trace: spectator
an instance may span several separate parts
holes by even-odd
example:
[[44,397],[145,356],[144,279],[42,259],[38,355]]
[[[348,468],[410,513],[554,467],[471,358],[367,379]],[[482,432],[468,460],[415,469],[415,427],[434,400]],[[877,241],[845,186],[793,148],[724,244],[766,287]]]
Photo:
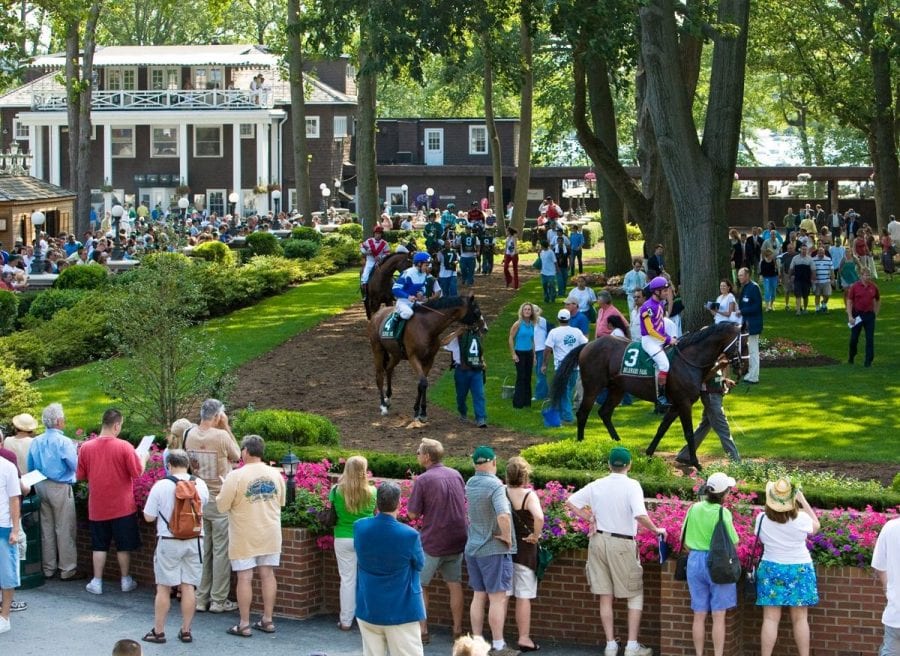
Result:
[[533,304],[525,302],[521,305],[518,312],[518,318],[511,327],[508,342],[512,357],[516,370],[516,378],[512,404],[514,408],[530,407],[531,403],[531,380],[535,357],[535,325],[538,318],[535,314]]
[[722,279],[719,286],[720,294],[713,305],[706,305],[713,315],[715,324],[726,322],[740,323],[741,321],[733,291],[734,289],[730,281],[726,279]]
[[794,296],[793,279],[793,273],[790,268],[793,260],[797,255],[794,242],[788,241],[785,246],[785,251],[779,256],[778,260],[780,273],[785,294],[785,311],[790,311],[790,299]]
[[843,289],[840,278],[840,269],[846,253],[847,251],[840,238],[836,238],[834,244],[829,250],[829,254],[832,261],[833,274],[835,283],[837,289]]
[[892,280],[895,269],[894,259],[895,251],[892,240],[886,228],[882,230],[880,242],[882,253],[881,257],[882,267],[889,280]]
[[487,428],[486,403],[484,388],[485,365],[484,358],[484,350],[481,332],[481,325],[462,325],[442,340],[443,348],[451,353],[454,371],[454,380],[458,413],[461,421],[467,421],[467,397],[471,391],[475,424],[480,428]]
[[585,239],[580,225],[576,223],[572,225],[572,233],[569,238],[570,242],[571,255],[569,265],[569,276],[575,276],[575,261],[578,260],[578,273],[583,275],[583,250]]
[[647,274],[648,278],[653,278],[661,275],[665,272],[664,259],[664,248],[662,244],[657,244],[654,248],[654,252],[647,261]]
[[525,459],[518,456],[508,459],[506,471],[507,493],[511,508],[516,545],[516,552],[513,556],[513,574],[512,595],[516,600],[516,609],[515,614],[518,631],[518,649],[523,652],[539,651],[541,647],[530,637],[531,619],[531,600],[537,597],[538,583],[536,572],[538,560],[537,546],[543,529],[544,517],[540,501],[529,485],[531,468]]
[[117,409],[108,409],[103,415],[100,434],[81,445],[77,467],[76,478],[87,482],[89,486],[88,512],[93,554],[93,579],[85,586],[88,592],[99,595],[103,590],[103,574],[110,545],[114,540],[121,576],[121,588],[123,592],[133,591],[138,585],[129,574],[131,553],[141,546],[132,481],[142,473],[146,464],[147,454],[138,455],[132,445],[118,437],[123,424],[122,414]]
[[[703,408],[703,413],[701,421],[693,434],[694,447],[698,449],[711,429],[715,431],[719,438],[725,452],[732,461],[741,462],[723,407],[724,395],[735,385],[734,381],[724,376],[724,370],[728,365],[727,357],[721,356],[712,378],[702,383],[700,397]],[[676,461],[684,465],[691,465],[689,450],[685,444],[676,456]]]
[[726,612],[737,605],[736,583],[716,583],[711,580],[707,563],[707,559],[715,527],[721,518],[733,543],[737,545],[738,535],[734,528],[731,511],[722,507],[729,490],[736,485],[736,480],[718,471],[709,477],[700,492],[703,498],[700,502],[691,505],[685,517],[682,529],[682,546],[689,551],[687,570],[687,579],[694,616],[692,634],[696,656],[703,656],[706,636],[706,616],[712,614],[712,637],[714,656],[720,656],[724,653]]
[[0,457],[0,634],[11,631],[10,615],[15,590],[20,584],[19,549],[18,545],[21,515],[20,499],[22,493],[17,466],[5,458]]
[[589,323],[593,323],[597,321],[597,311],[593,304],[597,301],[597,295],[592,288],[587,287],[585,276],[579,275],[576,279],[576,287],[570,291],[569,297],[577,299],[578,303],[578,311],[582,314],[587,317]]
[[[443,465],[444,447],[437,440],[423,438],[416,452],[418,462],[426,471],[417,477],[407,507],[407,513],[410,521],[422,517],[421,540],[425,555],[424,566],[420,574],[422,586],[427,586],[439,570],[448,589],[453,626],[454,639],[462,635],[462,621],[464,601],[461,579],[463,551],[467,540],[465,482],[457,470]],[[430,636],[426,617],[421,626],[422,644],[430,644]],[[423,589],[425,607],[427,611],[428,598]]]
[[398,521],[401,491],[395,483],[383,482],[378,489],[376,499],[378,515],[361,519],[353,527],[353,545],[358,555],[359,582],[356,592],[359,625],[362,638],[364,656],[379,656],[389,651],[392,656],[422,656],[423,646],[419,630],[421,621],[426,620],[420,574],[426,560],[419,534],[412,528]]
[[813,259],[813,268],[815,284],[814,290],[816,309],[817,313],[827,313],[827,303],[830,297],[831,293],[833,274],[833,266],[831,258],[827,253],[824,245],[821,242],[818,247],[816,255]]
[[851,328],[848,363],[853,364],[857,351],[860,332],[865,330],[866,341],[864,367],[870,367],[874,358],[874,338],[875,320],[880,309],[880,293],[878,288],[871,280],[871,273],[866,267],[861,270],[861,279],[853,284],[847,292],[845,301],[848,320]]
[[173,537],[170,527],[175,506],[175,492],[177,481],[194,481],[201,504],[207,504],[209,497],[208,488],[202,479],[196,479],[188,473],[190,461],[187,453],[181,449],[170,449],[165,457],[164,463],[169,475],[153,484],[144,506],[143,515],[146,522],[156,522],[157,545],[154,554],[154,573],[156,588],[154,626],[142,639],[147,642],[162,643],[166,642],[165,625],[171,602],[171,588],[179,587],[182,619],[177,638],[183,643],[192,643],[192,623],[195,612],[195,589],[199,586],[202,574],[201,554],[202,546],[202,527],[196,539],[185,540]]
[[619,317],[625,323],[624,317],[618,309],[613,305],[610,293],[606,290],[601,290],[597,296],[598,308],[599,309],[596,322],[595,331],[595,337],[599,337],[610,334],[611,330],[608,324],[610,317],[615,316]]
[[639,310],[644,302],[643,288],[635,289],[633,296],[634,307],[631,309],[629,325],[629,336],[632,341],[640,341],[641,337],[641,323]]
[[636,308],[640,308],[640,303],[636,303],[635,298],[635,293],[643,289],[648,282],[647,275],[642,269],[643,265],[643,259],[638,257],[633,260],[633,269],[625,274],[623,281],[623,288],[626,293],[629,315],[634,314]]
[[278,585],[273,569],[280,564],[281,544],[281,509],[286,504],[285,483],[281,472],[263,462],[265,441],[258,435],[250,435],[243,438],[241,449],[243,466],[230,472],[223,482],[221,490],[216,499],[217,507],[228,516],[228,556],[231,562],[231,569],[237,574],[237,598],[240,618],[238,623],[227,630],[229,634],[244,637],[251,635],[250,614],[254,570],[258,570],[262,595],[262,615],[252,628],[267,633],[275,633],[273,615]]
[[900,224],[895,215],[891,214],[889,218],[889,221],[887,225],[887,230],[891,238],[892,244],[895,248],[900,247]]
[[25,475],[28,471],[28,455],[30,447],[34,440],[34,434],[38,425],[33,416],[27,413],[15,415],[12,419],[12,423],[15,430],[15,434],[4,439],[2,444],[3,448],[10,450],[16,457],[20,475]]
[[473,636],[482,636],[485,609],[487,605],[489,626],[491,631],[493,652],[496,656],[515,656],[517,651],[507,648],[504,638],[504,625],[507,612],[508,595],[512,589],[513,568],[512,557],[516,549],[512,534],[511,510],[503,484],[496,475],[496,459],[493,449],[487,446],[478,446],[472,455],[475,466],[475,473],[466,484],[467,514],[469,527],[465,555],[470,586],[474,591],[470,609],[470,618]]
[[800,245],[800,254],[795,256],[791,261],[789,270],[792,280],[792,285],[796,301],[796,314],[799,315],[807,313],[808,303],[808,299],[812,283],[813,260],[808,255],[808,248],[806,244]]
[[890,656],[900,653],[900,518],[895,518],[885,524],[881,530],[877,539],[872,558],[872,567],[876,571],[883,588],[887,602],[881,618],[884,625],[884,638],[880,652],[881,656]]
[[759,264],[760,275],[763,282],[766,311],[771,312],[774,308],[774,302],[777,292],[778,278],[778,263],[772,250],[764,249],[762,257]]
[[203,571],[200,586],[197,592],[196,607],[197,612],[223,613],[237,610],[237,604],[228,599],[231,579],[231,570],[228,558],[228,516],[219,509],[215,498],[221,490],[223,480],[241,457],[241,451],[231,431],[223,404],[215,399],[207,399],[200,406],[200,423],[185,434],[184,447],[190,457],[192,473],[205,482],[209,490],[210,498],[203,508],[203,527],[204,537],[202,561]]
[[64,435],[65,419],[63,408],[59,403],[52,403],[43,410],[42,421],[46,430],[31,443],[27,459],[27,471],[39,470],[47,478],[34,486],[42,502],[40,516],[41,526],[43,574],[47,578],[52,578],[59,568],[60,579],[64,581],[76,580],[80,578],[77,571],[76,530],[76,518],[73,489],[76,477],[77,461],[76,449],[73,441]]
[[504,275],[507,289],[511,288],[515,289],[519,289],[518,265],[517,232],[516,228],[508,227],[504,248],[504,258],[503,263]]
[[790,608],[794,639],[800,656],[810,656],[810,639],[807,607],[818,604],[816,573],[807,546],[807,538],[819,530],[819,520],[800,490],[784,479],[766,484],[765,510],[756,517],[755,530],[763,547],[763,552],[757,571],[757,605],[763,607],[763,621],[761,633],[761,656],[771,656],[775,646],[783,607]]
[[851,249],[845,249],[844,257],[840,264],[839,275],[840,284],[844,291],[845,299],[847,291],[853,284],[859,280],[859,271],[858,264],[853,254]]
[[656,526],[649,517],[645,507],[643,490],[638,482],[628,477],[632,459],[630,451],[622,446],[610,449],[608,460],[610,474],[587,485],[570,496],[565,504],[572,512],[593,525],[596,530],[590,538],[586,571],[592,593],[600,596],[600,616],[606,642],[603,656],[616,656],[619,646],[615,638],[613,619],[613,598],[627,598],[628,614],[627,642],[624,656],[652,656],[652,649],[639,644],[637,639],[643,605],[643,589],[642,570],[634,538],[639,524],[652,532],[665,536],[665,529]]
[[743,380],[748,383],[754,384],[759,382],[759,337],[763,329],[762,296],[759,287],[750,277],[750,271],[744,267],[738,273],[738,277],[741,284],[739,307],[739,313],[749,333],[748,343],[749,349],[749,362],[748,373],[744,376]]
[[338,628],[345,632],[351,629],[356,610],[357,574],[357,561],[353,537],[353,523],[359,519],[372,516],[375,508],[375,488],[370,485],[367,478],[367,460],[361,456],[351,456],[347,461],[338,483],[329,493],[329,500],[336,512],[337,522],[333,530],[335,554],[340,578],[340,610]]
[[[564,236],[560,235],[553,240],[548,242],[553,246],[553,252],[556,259],[556,288],[556,296],[562,297],[566,294],[568,266],[570,256],[569,247],[566,245]],[[548,229],[548,241],[552,238]]]
[[[580,345],[588,342],[587,338],[579,329],[569,326],[570,312],[566,309],[561,309],[557,315],[560,325],[547,333],[545,344],[544,357],[541,368],[542,373],[546,373],[547,363],[552,355],[557,371],[561,363],[568,353]],[[578,380],[578,371],[576,367],[567,383],[566,391],[561,400],[560,413],[563,421],[574,422],[572,403],[573,394]]]
[[874,272],[874,261],[871,255],[871,251],[867,241],[866,236],[863,230],[858,230],[854,240],[852,249],[860,268],[868,268],[870,272]]
[[532,402],[545,400],[548,396],[549,392],[545,370],[543,368],[545,347],[546,339],[550,325],[547,320],[542,315],[542,310],[538,305],[533,305],[535,318],[534,336],[535,372],[536,379],[534,391],[534,395],[531,400]]
[[588,317],[580,312],[578,308],[579,304],[577,297],[569,295],[564,302],[564,307],[569,311],[570,315],[569,325],[580,330],[587,338],[590,329]]

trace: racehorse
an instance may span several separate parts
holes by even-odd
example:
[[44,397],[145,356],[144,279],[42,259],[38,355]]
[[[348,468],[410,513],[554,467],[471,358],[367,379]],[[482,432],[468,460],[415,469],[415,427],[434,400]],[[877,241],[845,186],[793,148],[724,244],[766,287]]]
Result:
[[393,277],[395,272],[404,270],[412,265],[412,253],[399,252],[391,254],[374,267],[369,278],[365,303],[367,319],[372,317],[382,305],[393,305],[394,297],[391,290],[394,282]]
[[373,354],[376,380],[379,389],[381,414],[386,417],[391,403],[393,370],[402,359],[408,360],[413,371],[418,377],[418,392],[414,407],[415,419],[423,423],[427,421],[426,396],[428,384],[427,377],[436,355],[441,347],[440,336],[444,330],[457,321],[470,326],[480,323],[483,330],[487,330],[486,325],[474,295],[461,297],[444,297],[414,306],[414,314],[407,322],[400,340],[383,338],[381,334],[384,322],[394,309],[384,307],[375,314],[369,324],[369,338]]
[[[721,355],[725,355],[738,375],[742,374],[748,351],[747,333],[742,333],[741,326],[725,321],[684,335],[675,346],[669,348],[670,368],[667,383],[667,395],[671,402],[654,437],[646,451],[651,456],[676,416],[680,418],[692,465],[699,470],[700,465],[696,457],[691,410],[700,395],[701,385],[713,375]],[[656,401],[657,393],[654,377],[638,377],[622,374],[619,369],[630,341],[610,336],[606,336],[576,348],[565,357],[554,377],[551,401],[556,408],[566,389],[566,381],[576,366],[580,367],[584,395],[577,413],[577,440],[583,440],[585,425],[596,398],[605,388],[609,392],[598,413],[612,439],[618,441],[620,438],[611,421],[612,413],[626,392],[645,400]]]

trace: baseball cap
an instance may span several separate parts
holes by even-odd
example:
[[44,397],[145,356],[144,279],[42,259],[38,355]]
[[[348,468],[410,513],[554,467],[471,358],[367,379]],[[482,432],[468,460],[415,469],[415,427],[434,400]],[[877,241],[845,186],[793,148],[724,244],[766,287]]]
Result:
[[716,494],[722,493],[731,488],[736,486],[736,480],[722,472],[717,472],[708,477],[706,483],[706,487],[712,492]]
[[475,465],[484,464],[495,460],[496,456],[492,448],[488,446],[478,446],[473,453],[472,459]]
[[579,303],[579,299],[574,296],[571,295],[565,299],[565,304],[571,304],[578,305]]
[[558,320],[563,321],[569,321],[571,317],[569,310],[565,309],[561,309],[557,315]]
[[608,460],[609,465],[615,467],[623,467],[629,465],[633,459],[630,452],[626,447],[617,446],[610,450]]

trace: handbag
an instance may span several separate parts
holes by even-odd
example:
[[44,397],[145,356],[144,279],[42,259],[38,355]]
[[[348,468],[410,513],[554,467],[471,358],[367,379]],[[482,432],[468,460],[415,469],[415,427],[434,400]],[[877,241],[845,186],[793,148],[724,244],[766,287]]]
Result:
[[677,557],[674,575],[674,580],[679,581],[687,581],[687,573],[688,553],[684,551],[684,537],[686,533],[689,517],[687,514],[682,529],[682,551]]
[[542,262],[539,254],[537,258],[534,262],[533,261],[532,267],[538,270],[542,269]]
[[764,520],[764,514],[760,519],[760,523],[757,529],[750,555],[750,563],[748,568],[744,573],[743,579],[744,579],[743,595],[745,600],[751,603],[755,603],[757,596],[757,568],[763,552],[760,552],[758,558],[756,553],[762,524]]
[[329,492],[328,501],[328,505],[315,513],[316,520],[324,530],[329,530],[335,528],[337,521],[337,516],[333,501],[334,485]]
[[725,584],[738,582],[741,577],[741,565],[734,544],[729,535],[723,519],[724,508],[720,507],[719,518],[714,529],[707,558],[707,562],[710,578],[714,583]]
[[539,581],[543,579],[547,569],[552,562],[554,557],[553,553],[549,549],[539,543],[537,553],[537,567],[535,571],[536,576]]

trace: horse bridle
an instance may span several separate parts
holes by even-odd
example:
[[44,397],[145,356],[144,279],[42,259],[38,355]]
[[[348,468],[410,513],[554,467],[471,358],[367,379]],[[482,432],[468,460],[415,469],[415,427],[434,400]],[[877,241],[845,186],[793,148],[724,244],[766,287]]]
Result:
[[676,345],[676,350],[684,362],[695,369],[702,370],[708,369],[717,363],[722,355],[726,355],[731,348],[737,345],[736,354],[729,358],[729,363],[736,372],[740,370],[741,360],[750,358],[742,355],[742,342],[744,337],[749,338],[749,333],[744,333],[742,327],[737,336],[730,341],[722,350],[711,364],[704,366],[698,365],[685,356],[684,352]]

